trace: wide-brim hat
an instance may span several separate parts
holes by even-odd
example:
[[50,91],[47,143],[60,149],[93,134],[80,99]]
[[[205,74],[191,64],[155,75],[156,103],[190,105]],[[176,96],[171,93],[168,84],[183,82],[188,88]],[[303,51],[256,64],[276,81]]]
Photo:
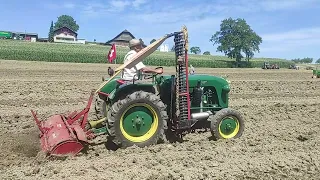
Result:
[[141,41],[137,39],[131,39],[129,42],[129,46],[130,48],[134,46],[141,45]]

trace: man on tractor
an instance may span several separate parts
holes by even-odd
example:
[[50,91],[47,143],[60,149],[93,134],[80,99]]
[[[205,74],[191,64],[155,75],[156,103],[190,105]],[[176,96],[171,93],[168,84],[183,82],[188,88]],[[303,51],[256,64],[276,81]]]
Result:
[[[124,69],[122,73],[122,78],[123,80],[132,81],[134,77],[136,81],[137,77],[138,78],[137,74],[139,70],[140,71],[147,73],[156,73],[161,74],[162,72],[163,74],[162,69],[152,69],[147,67],[141,62],[140,62],[133,67],[131,69],[125,68]],[[133,39],[129,41],[129,46],[130,50],[126,55],[124,59],[124,64],[127,60],[128,61],[136,54],[143,49],[142,43],[140,40],[136,39]]]

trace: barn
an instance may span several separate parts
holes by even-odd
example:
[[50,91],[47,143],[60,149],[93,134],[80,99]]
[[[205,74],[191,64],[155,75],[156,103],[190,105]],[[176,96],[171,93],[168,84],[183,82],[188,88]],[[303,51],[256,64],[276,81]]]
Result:
[[[123,46],[127,47],[129,46],[129,42],[130,40],[135,38],[134,35],[127,30],[126,29],[112,39],[106,42],[105,45],[111,45],[115,44],[117,46]],[[147,46],[143,43],[144,48],[145,47]],[[142,42],[143,42],[142,39],[140,39]]]
[[38,39],[38,35],[37,33],[33,33],[19,32],[14,32],[13,30],[12,34],[14,39],[18,39],[22,40],[22,39],[26,41],[36,42]]

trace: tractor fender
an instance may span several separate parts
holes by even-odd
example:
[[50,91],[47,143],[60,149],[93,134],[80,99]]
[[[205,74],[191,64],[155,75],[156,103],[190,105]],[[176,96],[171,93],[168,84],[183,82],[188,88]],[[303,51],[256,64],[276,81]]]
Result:
[[224,93],[229,93],[230,91],[230,87],[228,83],[227,85],[226,85],[222,87],[222,91],[226,92]]
[[133,84],[129,83],[131,84],[123,84],[119,86],[119,87],[115,89],[109,94],[108,99],[112,101],[117,101],[117,99],[118,99],[132,93],[136,91],[138,91],[142,90],[146,92],[156,93],[156,91],[154,85],[155,84],[143,84],[137,83]]

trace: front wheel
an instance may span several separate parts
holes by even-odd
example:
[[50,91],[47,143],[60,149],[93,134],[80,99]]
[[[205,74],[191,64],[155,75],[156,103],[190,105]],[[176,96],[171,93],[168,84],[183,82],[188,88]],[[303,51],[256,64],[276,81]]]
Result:
[[134,145],[141,147],[143,147],[155,144],[160,140],[165,140],[165,129],[167,129],[167,121],[168,117],[165,108],[164,104],[159,97],[152,93],[143,91],[139,91],[128,95],[127,97],[114,103],[111,107],[108,112],[108,118],[107,125],[109,136],[114,143],[123,147],[128,147]]
[[242,115],[237,111],[233,109],[229,108],[226,108],[219,111],[214,115],[210,117],[211,124],[210,125],[210,130],[214,140],[223,139],[238,138],[242,136],[244,129],[244,121]]

